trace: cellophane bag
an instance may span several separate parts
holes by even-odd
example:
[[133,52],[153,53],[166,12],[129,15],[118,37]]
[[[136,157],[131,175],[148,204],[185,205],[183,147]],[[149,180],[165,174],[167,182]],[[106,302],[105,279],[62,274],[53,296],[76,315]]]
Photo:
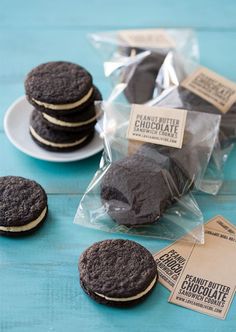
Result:
[[[199,186],[206,170],[218,133],[220,121],[220,116],[198,112],[187,112],[182,148],[176,148],[150,143],[127,139],[127,132],[130,116],[131,106],[117,103],[103,102],[97,104],[98,111],[102,110],[104,115],[99,121],[100,130],[104,140],[104,150],[99,167],[80,202],[74,221],[77,224],[98,229],[105,231],[147,236],[164,239],[175,240],[184,235],[188,234],[188,240],[204,243],[203,216],[191,192],[193,188]],[[155,116],[159,109],[151,107]]]
[[139,29],[135,30],[123,30],[92,33],[89,37],[92,43],[102,56],[104,63],[104,71],[105,75],[111,82],[113,89],[111,94],[111,98],[116,98],[116,101],[140,104],[146,103],[160,95],[167,89],[174,86],[178,86],[180,81],[186,76],[186,64],[183,59],[190,59],[197,62],[199,57],[198,44],[196,36],[193,30],[189,29]]
[[[110,32],[103,32],[91,34],[90,38],[93,44],[103,54],[105,76],[111,80],[113,87],[112,91],[109,97],[109,101],[128,103],[155,105],[171,91],[177,89],[183,80],[191,74],[198,66],[198,43],[194,31],[186,29],[143,29],[139,30],[122,30]],[[201,185],[201,191],[209,194],[216,195],[219,191],[223,183],[224,177],[223,167],[232,148],[232,145],[223,146],[220,137],[217,142],[210,162]],[[172,94],[167,100],[171,107],[179,106],[175,99],[171,100]],[[190,109],[191,103],[190,99],[187,109]]]
[[[217,194],[223,182],[223,168],[235,144],[236,138],[236,97],[235,100],[226,112],[222,112],[214,105],[205,99],[204,95],[200,96],[189,90],[184,85],[183,87],[181,81],[180,86],[171,88],[160,97],[155,98],[147,103],[149,106],[155,106],[177,108],[183,108],[192,111],[196,111],[204,113],[217,114],[221,114],[221,119],[219,135],[206,173],[202,183],[202,191],[214,194]],[[224,77],[218,77],[218,74],[213,72],[213,75],[217,75],[217,77],[211,77],[211,71],[204,67],[199,67],[196,63],[192,63],[189,67],[189,73],[188,77],[192,77],[195,73],[199,72],[195,80],[195,84],[197,82],[199,89],[204,89],[204,94],[223,103],[226,100],[230,93],[236,95],[236,84],[232,82],[224,82]]]

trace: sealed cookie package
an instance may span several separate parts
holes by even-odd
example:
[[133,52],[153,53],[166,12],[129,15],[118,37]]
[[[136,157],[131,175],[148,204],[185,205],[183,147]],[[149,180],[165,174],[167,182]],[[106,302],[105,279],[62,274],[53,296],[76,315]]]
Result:
[[106,102],[97,103],[98,110],[104,111],[104,117],[99,122],[101,133],[104,139],[104,150],[99,167],[80,202],[75,218],[75,223],[85,226],[111,232],[126,233],[174,240],[188,233],[188,239],[202,243],[204,239],[203,224],[203,216],[191,192],[194,187],[198,189],[207,168],[218,133],[220,121],[220,115],[191,112],[181,109],[166,109],[141,105],[130,105]]
[[207,68],[198,66],[195,65],[195,69],[181,82],[179,87],[172,88],[167,93],[167,91],[159,98],[154,99],[148,103],[149,106],[153,106],[177,108],[183,108],[192,111],[197,111],[202,113],[219,114],[221,115],[221,119],[219,136],[214,149],[211,160],[208,166],[208,169],[202,182],[202,190],[216,195],[222,184],[223,178],[223,169],[229,155],[236,141],[236,83],[229,80]]
[[107,32],[101,32],[88,35],[95,48],[99,50],[103,58],[105,76],[109,78],[113,87],[110,99],[116,102],[142,104],[160,95],[166,90],[174,86],[178,86],[180,81],[185,77],[188,70],[188,65],[184,58],[197,62],[199,56],[197,39],[193,30],[187,29],[139,29],[135,30],[122,30]]

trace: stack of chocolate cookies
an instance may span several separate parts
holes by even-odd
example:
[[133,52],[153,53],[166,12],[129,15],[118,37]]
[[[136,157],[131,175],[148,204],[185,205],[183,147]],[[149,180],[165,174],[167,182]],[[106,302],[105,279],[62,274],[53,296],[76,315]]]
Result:
[[79,65],[67,62],[57,61],[59,62],[50,62],[40,65],[32,70],[27,76],[25,83],[25,88],[27,99],[34,107],[30,122],[30,133],[34,141],[39,145],[47,150],[54,151],[72,151],[81,148],[90,142],[94,135],[95,129],[94,129],[98,116],[95,109],[94,102],[102,99],[100,92],[93,84],[93,80],[91,74],[85,69]]
[[[167,208],[171,206],[177,199],[190,190],[193,183],[193,179],[197,166],[198,158],[195,158],[196,164],[187,173],[186,168],[190,160],[186,157],[189,155],[189,148],[187,151],[187,146],[183,148],[183,153],[176,149],[180,153],[175,153],[174,149],[153,144],[149,143],[145,143],[132,155],[123,158],[112,163],[106,172],[101,183],[101,199],[106,211],[114,221],[120,225],[131,226],[138,226],[151,224],[159,220]],[[200,157],[198,152],[197,157]]]
[[[141,144],[130,154],[121,156],[108,164],[100,183],[100,191],[101,201],[105,211],[117,224],[132,227],[142,226],[157,223],[167,209],[177,202],[195,186],[199,188],[199,181],[203,176],[210,157],[212,152],[212,145],[214,144],[220,119],[219,117],[192,111],[187,113],[183,143],[181,149],[150,143],[145,143]],[[203,119],[205,119],[205,123],[201,123]]]

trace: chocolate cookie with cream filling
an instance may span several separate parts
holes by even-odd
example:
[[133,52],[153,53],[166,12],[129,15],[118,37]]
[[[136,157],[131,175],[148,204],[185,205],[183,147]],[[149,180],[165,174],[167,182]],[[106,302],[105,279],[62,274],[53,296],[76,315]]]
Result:
[[156,285],[158,278],[158,274],[155,261],[151,253],[145,248],[136,242],[128,240],[117,239],[113,240],[107,240],[95,243],[82,253],[79,262],[80,282],[83,289],[90,297],[99,303],[114,306],[124,307],[134,305],[142,301],[149,295]]
[[44,190],[37,182],[18,176],[5,176],[0,178],[0,234],[8,236],[18,236],[33,232],[41,226],[46,218],[48,209],[47,202],[47,197]]
[[26,95],[30,103],[37,108],[37,110],[53,115],[63,115],[72,113],[79,110],[92,103],[94,99],[94,89],[92,79],[92,77],[86,69],[76,64],[62,61],[58,61],[54,62],[50,62],[42,64],[30,71],[25,80],[25,89]]
[[[167,180],[168,170],[164,170],[162,165],[157,163],[154,159],[147,158],[144,156],[136,154],[114,162],[110,165],[102,179],[101,184],[101,200],[105,210],[110,217],[119,225],[132,226],[141,226],[155,223],[159,220],[163,213],[172,203],[174,197],[178,194],[174,186],[168,184]],[[164,156],[160,155],[160,158],[166,159]]]
[[[43,116],[45,121],[46,121],[48,126],[54,129],[65,131],[74,132],[78,132],[86,130],[93,129],[100,115],[96,110],[94,103],[92,103],[92,104],[86,107],[82,110],[73,114],[65,115],[59,115],[55,117],[50,115],[46,113],[42,113]],[[95,87],[95,100],[101,100],[102,98],[100,91]]]
[[47,123],[44,119],[42,114],[38,111],[34,110],[31,117],[29,130],[32,137],[35,142],[40,146],[47,150],[51,151],[60,152],[73,151],[83,147],[91,141],[94,135],[94,128],[85,130],[80,132],[69,132],[65,131],[65,132],[53,129],[47,125]]

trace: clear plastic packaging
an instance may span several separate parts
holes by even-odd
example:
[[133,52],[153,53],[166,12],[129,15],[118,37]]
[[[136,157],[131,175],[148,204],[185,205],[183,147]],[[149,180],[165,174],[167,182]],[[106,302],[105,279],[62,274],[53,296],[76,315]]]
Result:
[[[203,113],[220,114],[221,118],[219,136],[216,142],[210,163],[209,163],[207,171],[202,182],[202,191],[213,194],[217,194],[223,182],[223,169],[228,157],[234,146],[236,139],[236,104],[233,104],[227,113],[221,113],[218,109],[207,101],[198,96],[192,92],[181,86],[167,90],[162,96],[152,100],[147,103],[150,106],[156,106],[186,109],[190,111],[195,111]],[[190,72],[197,68],[197,64],[192,64]]]
[[192,111],[196,111],[206,113],[217,114],[221,114],[221,122],[220,127],[219,140],[223,148],[228,147],[236,141],[236,104],[233,104],[229,111],[223,114],[216,107],[200,97],[180,85],[179,87],[170,89],[169,91],[162,95],[162,98],[154,99],[147,104],[153,106],[157,105],[163,107],[179,108],[183,108]]
[[[120,32],[112,32],[92,34],[91,39],[96,48],[103,52],[105,75],[112,81],[113,87],[112,91],[109,97],[109,101],[128,103],[134,103],[152,105],[157,105],[176,108],[185,108],[189,110],[220,114],[219,111],[208,103],[199,102],[199,98],[195,99],[193,94],[180,87],[181,82],[195,70],[199,67],[198,60],[198,44],[194,32],[190,30],[177,30],[167,29],[165,30],[175,43],[174,47],[166,48],[142,48],[132,47],[120,39]],[[233,147],[231,138],[235,135],[236,129],[233,112],[229,112],[225,115],[223,115],[221,131],[210,162],[201,185],[201,191],[209,194],[216,195],[219,191],[223,183],[224,177],[224,173],[223,169],[229,155]],[[227,134],[225,138],[225,131]]]
[[96,105],[104,111],[104,117],[98,121],[104,140],[104,151],[100,162],[100,166],[81,201],[75,217],[75,223],[88,227],[96,228],[104,231],[134,234],[174,240],[189,233],[188,240],[204,243],[203,216],[191,193],[192,188],[199,186],[206,170],[219,131],[220,116],[195,112],[187,112],[187,116],[184,134],[183,145],[181,149],[129,140],[126,137],[130,114],[131,106],[122,104],[103,102]]
[[[124,37],[125,31],[117,31],[93,33],[89,35],[91,41],[95,48],[98,49],[103,58],[104,64],[104,73],[111,81],[113,88],[110,98],[120,102],[124,102],[142,104],[159,96],[166,90],[174,86],[178,86],[180,81],[185,77],[188,72],[187,64],[182,60],[187,58],[193,61],[197,62],[199,57],[198,44],[194,31],[189,29],[163,29],[152,30],[149,29],[145,30],[134,30],[146,38],[146,45],[142,42],[138,48],[137,38],[128,42]],[[152,31],[161,31],[161,39],[153,37]],[[163,43],[163,34],[172,41],[169,43]],[[133,30],[126,30],[128,33]]]

